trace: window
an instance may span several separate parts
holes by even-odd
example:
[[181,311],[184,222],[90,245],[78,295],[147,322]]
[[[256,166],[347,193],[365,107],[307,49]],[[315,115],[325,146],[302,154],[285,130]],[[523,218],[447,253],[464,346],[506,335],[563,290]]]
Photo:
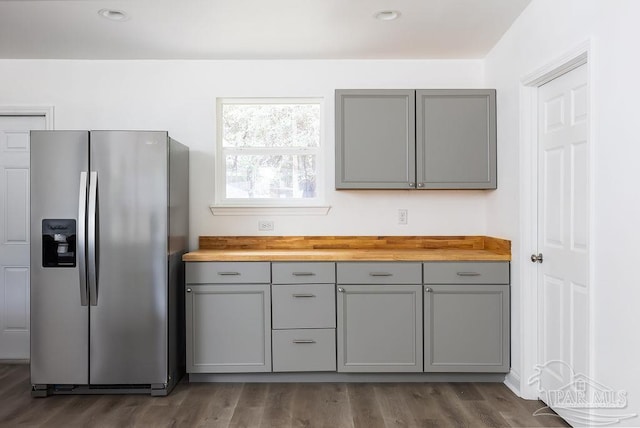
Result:
[[217,116],[216,204],[223,205],[294,206],[319,204],[322,187],[320,174],[322,161],[321,132],[322,105],[320,99],[218,99]]

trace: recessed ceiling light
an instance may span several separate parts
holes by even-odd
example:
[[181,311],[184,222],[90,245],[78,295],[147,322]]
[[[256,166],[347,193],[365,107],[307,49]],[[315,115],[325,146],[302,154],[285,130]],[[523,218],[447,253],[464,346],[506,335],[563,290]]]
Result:
[[104,18],[113,21],[119,21],[117,22],[127,21],[129,18],[127,14],[123,11],[110,9],[102,9],[98,11],[99,15]]
[[397,19],[400,15],[400,11],[390,10],[383,10],[385,11],[380,11],[375,14],[374,17],[379,20],[384,21],[389,21]]

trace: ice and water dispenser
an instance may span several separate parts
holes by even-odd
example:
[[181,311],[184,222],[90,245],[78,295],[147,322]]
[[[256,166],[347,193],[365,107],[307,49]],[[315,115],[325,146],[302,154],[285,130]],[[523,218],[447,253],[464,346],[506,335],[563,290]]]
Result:
[[76,267],[76,219],[44,219],[42,222],[42,237],[43,267]]

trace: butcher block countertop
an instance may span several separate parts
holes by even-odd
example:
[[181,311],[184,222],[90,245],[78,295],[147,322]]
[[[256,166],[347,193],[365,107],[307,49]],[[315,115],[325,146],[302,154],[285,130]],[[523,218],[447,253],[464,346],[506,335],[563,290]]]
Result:
[[201,236],[199,240],[199,249],[185,254],[183,260],[189,262],[234,261],[511,261],[511,241],[485,236],[263,236]]

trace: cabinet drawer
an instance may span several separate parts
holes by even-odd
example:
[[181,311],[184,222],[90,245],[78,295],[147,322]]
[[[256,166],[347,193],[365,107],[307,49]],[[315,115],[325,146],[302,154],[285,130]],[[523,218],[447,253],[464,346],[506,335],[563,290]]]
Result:
[[422,284],[422,263],[388,262],[356,262],[352,263],[337,263],[337,282],[340,284]]
[[221,284],[242,283],[270,283],[270,262],[190,262],[186,264],[186,284],[192,284],[223,283]]
[[273,372],[306,371],[336,371],[336,356],[335,329],[294,329],[292,330],[274,330],[272,334],[273,358]]
[[335,288],[333,284],[316,284],[290,285],[281,284],[272,286],[272,321],[274,329],[301,328],[335,328]]
[[509,262],[428,262],[424,264],[424,284],[509,284]]
[[335,283],[335,264],[323,262],[299,262],[294,263],[272,263],[272,282],[275,284],[304,284]]

